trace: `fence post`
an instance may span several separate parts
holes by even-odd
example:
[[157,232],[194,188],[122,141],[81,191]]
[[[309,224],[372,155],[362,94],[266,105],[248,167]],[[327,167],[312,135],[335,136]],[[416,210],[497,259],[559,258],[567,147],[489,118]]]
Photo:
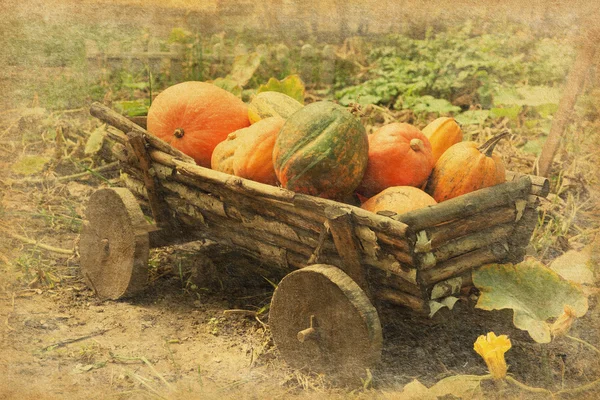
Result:
[[151,38],[148,43],[148,48],[147,55],[148,65],[150,72],[154,75],[158,75],[160,72],[161,60],[160,49],[160,45],[159,41],[155,38]]
[[142,44],[138,42],[133,42],[131,49],[131,67],[132,71],[136,71],[145,70],[144,53]]
[[185,61],[185,50],[184,46],[180,43],[172,43],[170,46],[170,57],[169,55],[170,63],[170,71],[171,79],[175,82],[181,82],[183,78],[183,64]]
[[300,74],[303,80],[307,85],[315,83],[315,69],[314,67],[316,54],[313,46],[309,44],[304,44],[301,49],[301,57]]
[[276,46],[275,51],[276,69],[279,69],[279,74],[285,76],[289,75],[290,70],[289,65],[290,67],[290,50],[285,44],[281,43]]
[[88,71],[93,78],[97,78],[100,74],[102,69],[102,54],[99,50],[96,42],[91,40],[85,40],[86,57],[88,69]]
[[328,44],[323,48],[322,53],[322,64],[320,80],[322,85],[331,85],[334,83],[335,73],[335,61],[336,57],[335,50],[334,46]]
[[107,62],[110,72],[121,69],[122,65],[121,44],[117,41],[111,41],[108,46],[106,54],[107,58]]

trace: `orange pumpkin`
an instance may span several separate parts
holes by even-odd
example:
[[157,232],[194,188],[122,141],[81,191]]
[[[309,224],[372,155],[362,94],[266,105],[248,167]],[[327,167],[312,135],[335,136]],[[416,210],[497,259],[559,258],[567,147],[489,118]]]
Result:
[[258,121],[251,126],[242,130],[247,132],[243,134],[235,151],[233,157],[233,167],[234,175],[270,185],[276,185],[278,181],[273,164],[273,148],[279,132],[286,120],[278,117],[270,117]]
[[391,186],[411,186],[420,187],[425,183],[433,167],[433,159],[431,146],[429,141],[419,129],[412,125],[404,123],[392,123],[383,126],[369,136],[369,155],[367,167],[361,185],[357,191],[366,197],[370,197]]
[[376,213],[380,211],[391,211],[397,214],[402,214],[417,209],[437,204],[437,202],[429,195],[420,189],[410,186],[397,186],[388,188],[364,202],[361,207],[366,210]]
[[211,168],[215,170],[233,175],[234,174],[233,163],[233,159],[235,151],[239,145],[239,136],[243,136],[244,132],[243,129],[230,133],[225,140],[220,143],[215,147],[211,157]]
[[462,141],[463,139],[463,134],[460,127],[453,118],[445,117],[440,117],[428,124],[422,131],[424,135],[428,138],[432,147],[432,151],[434,162],[435,163],[445,151],[453,145]]
[[147,128],[150,133],[160,138],[194,159],[199,166],[210,167],[212,153],[217,144],[225,140],[228,134],[242,128],[249,126],[248,111],[246,104],[229,92],[210,83],[190,81],[177,84],[168,88],[159,94],[153,101],[148,113]]
[[499,141],[510,133],[505,131],[489,140],[481,146],[472,141],[458,143],[450,147],[440,158],[433,169],[425,190],[437,201],[441,202],[473,191],[505,182],[505,168],[502,159],[492,152]]

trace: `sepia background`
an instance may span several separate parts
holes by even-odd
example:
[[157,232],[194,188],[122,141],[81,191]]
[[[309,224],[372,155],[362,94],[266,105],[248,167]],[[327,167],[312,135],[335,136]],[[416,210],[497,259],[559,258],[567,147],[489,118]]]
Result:
[[[96,187],[118,185],[119,174],[106,141],[95,145],[89,138],[104,136],[101,123],[89,115],[89,105],[96,100],[133,117],[145,114],[151,99],[168,86],[186,80],[212,81],[248,101],[267,80],[298,74],[306,86],[305,101],[332,100],[344,105],[359,103],[364,111],[362,121],[369,132],[389,121],[409,122],[421,128],[439,115],[452,115],[461,123],[466,138],[480,142],[507,127],[515,135],[498,148],[509,170],[534,173],[572,69],[585,48],[598,48],[598,5],[593,1],[449,1],[335,0],[331,1],[119,0],[2,0],[0,7],[0,333],[0,398],[28,399],[189,398],[328,398],[401,399],[403,387],[415,378],[427,386],[452,375],[487,373],[485,365],[473,349],[473,340],[491,330],[511,337],[514,346],[507,355],[510,373],[527,384],[553,391],[589,384],[597,385],[588,392],[576,393],[573,398],[598,398],[599,359],[585,344],[563,340],[540,346],[511,324],[512,313],[464,309],[429,320],[396,310],[385,320],[383,361],[373,372],[346,386],[310,372],[290,369],[279,356],[268,331],[268,306],[274,287],[262,277],[252,273],[252,262],[234,253],[221,254],[210,263],[215,277],[208,280],[196,272],[203,259],[195,245],[152,250],[150,287],[134,300],[99,302],[80,277],[76,251],[87,199]],[[583,75],[581,89],[550,172],[551,194],[541,205],[540,218],[527,253],[547,265],[571,250],[592,258],[597,277],[597,248],[592,247],[599,231],[600,54],[598,50]],[[590,299],[590,312],[575,325],[572,334],[598,347],[600,343],[600,315],[595,307],[597,292]],[[479,398],[534,398],[532,393],[489,384]],[[232,309],[252,310],[249,315],[223,312]]]

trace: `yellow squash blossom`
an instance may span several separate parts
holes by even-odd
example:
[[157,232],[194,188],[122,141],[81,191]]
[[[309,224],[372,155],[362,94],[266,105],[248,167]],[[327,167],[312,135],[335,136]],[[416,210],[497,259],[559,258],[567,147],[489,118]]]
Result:
[[511,348],[511,343],[507,336],[505,335],[496,336],[493,332],[490,332],[486,335],[479,336],[474,345],[474,349],[485,361],[489,371],[494,379],[502,379],[506,377],[507,371],[507,365],[503,354]]

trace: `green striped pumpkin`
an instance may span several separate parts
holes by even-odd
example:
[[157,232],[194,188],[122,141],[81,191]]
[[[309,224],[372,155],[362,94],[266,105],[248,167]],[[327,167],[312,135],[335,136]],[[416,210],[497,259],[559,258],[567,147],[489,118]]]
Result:
[[368,140],[366,132],[360,121],[345,108],[331,102],[326,101],[309,104],[290,116],[280,131],[273,150],[273,160],[276,174],[283,187],[301,193],[337,200],[341,200],[352,194],[361,181],[368,162]]

